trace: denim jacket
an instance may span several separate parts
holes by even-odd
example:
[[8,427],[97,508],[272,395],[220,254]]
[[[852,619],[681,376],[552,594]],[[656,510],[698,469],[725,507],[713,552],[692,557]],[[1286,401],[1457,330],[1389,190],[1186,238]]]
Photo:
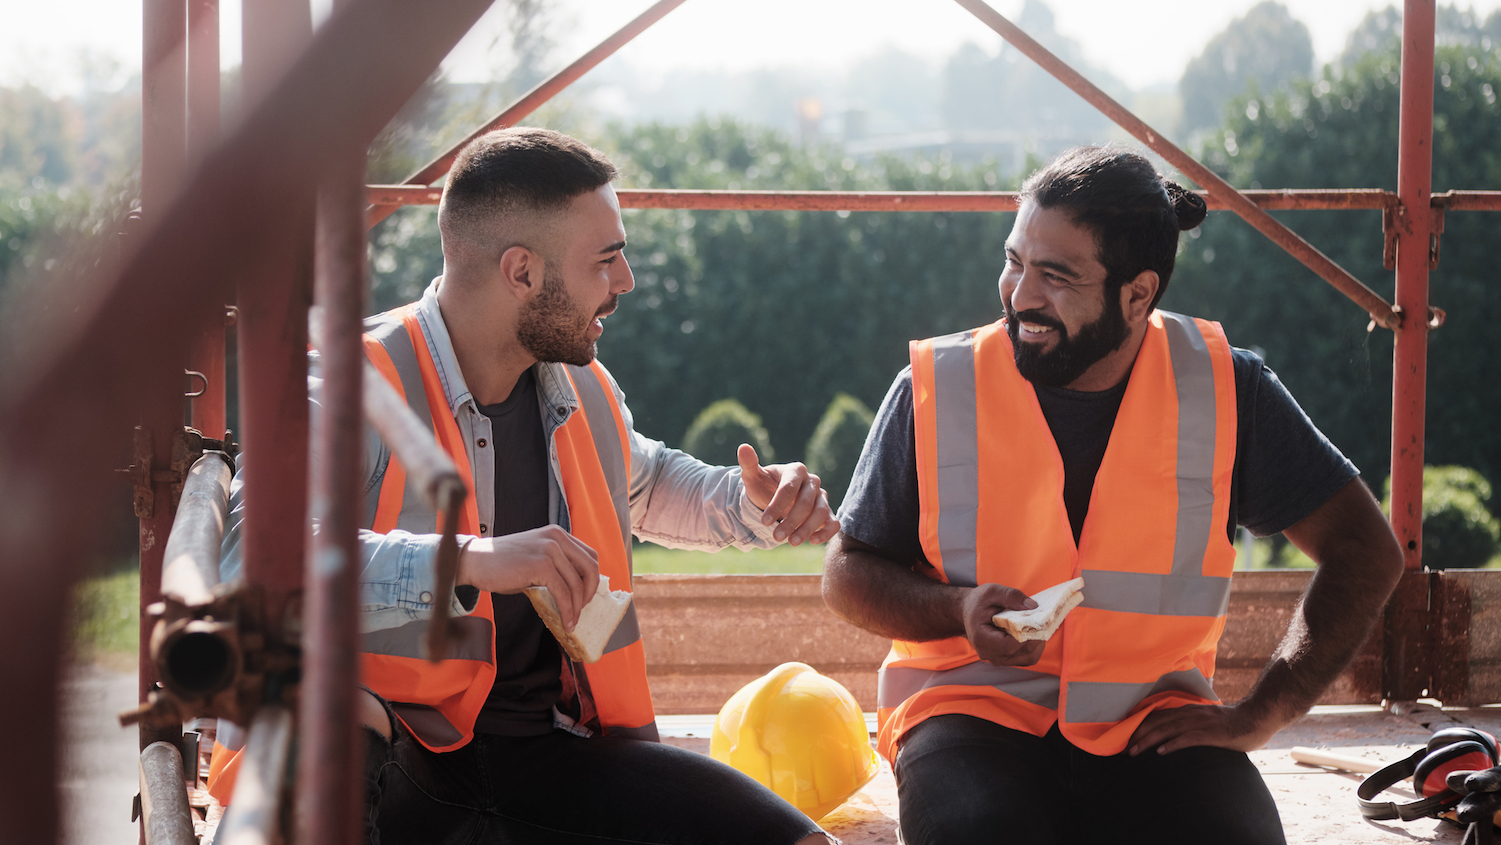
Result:
[[[685,453],[636,433],[622,391],[610,378],[630,436],[631,470],[628,493],[632,530],[637,538],[670,547],[714,551],[730,546],[764,548],[775,546],[774,527],[761,525],[762,512],[744,495],[739,467],[711,467]],[[396,627],[431,614],[435,576],[432,564],[440,536],[395,530],[385,535],[362,529],[359,538],[362,567],[362,630],[370,631]],[[429,284],[417,306],[417,313],[452,412],[467,446],[480,524],[494,525],[494,461],[490,419],[481,413],[462,376],[436,297],[441,277]],[[549,459],[549,521],[567,529],[570,521],[561,485],[554,434],[580,406],[561,364],[538,363],[534,367]],[[239,576],[243,564],[241,538],[246,493],[242,471],[233,481],[220,567],[223,582]],[[389,450],[373,430],[365,426],[363,467],[364,525],[371,525]],[[317,354],[310,354],[310,412],[317,418],[319,386]],[[460,616],[472,610],[455,595],[449,597],[452,613]]]

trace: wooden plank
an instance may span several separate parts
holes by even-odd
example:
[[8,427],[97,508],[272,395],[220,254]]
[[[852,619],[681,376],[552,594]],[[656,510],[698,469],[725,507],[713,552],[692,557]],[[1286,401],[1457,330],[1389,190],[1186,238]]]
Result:
[[[657,711],[664,714],[715,713],[736,690],[785,661],[805,662],[846,686],[865,710],[875,710],[876,674],[890,642],[846,623],[823,605],[819,575],[680,575],[648,574],[635,577],[635,600],[646,650],[648,674]],[[1235,574],[1226,625],[1217,656],[1215,686],[1222,699],[1228,702],[1244,697],[1281,641],[1311,574],[1311,570],[1263,570]],[[1380,635],[1372,637],[1353,664],[1321,698],[1319,704],[1371,704],[1380,702]],[[1501,616],[1501,581],[1497,581],[1492,612]],[[1501,682],[1501,660],[1492,665],[1496,680]]]

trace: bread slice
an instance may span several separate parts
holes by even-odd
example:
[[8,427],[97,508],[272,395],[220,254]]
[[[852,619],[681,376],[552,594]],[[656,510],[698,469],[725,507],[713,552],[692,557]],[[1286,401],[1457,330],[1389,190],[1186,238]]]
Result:
[[528,587],[525,592],[539,616],[572,660],[593,664],[600,659],[608,642],[630,605],[632,594],[624,590],[609,590],[609,578],[601,573],[596,593],[585,606],[573,631],[565,630],[555,599],[547,587]]
[[1031,610],[1011,610],[998,613],[993,616],[995,626],[1009,632],[1017,641],[1048,640],[1062,623],[1068,612],[1083,601],[1083,578],[1075,578],[1041,591],[1031,597],[1039,606]]

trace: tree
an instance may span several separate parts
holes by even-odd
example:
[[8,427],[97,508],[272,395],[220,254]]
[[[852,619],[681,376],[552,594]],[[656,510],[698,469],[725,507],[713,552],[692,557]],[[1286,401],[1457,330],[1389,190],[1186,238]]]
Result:
[[732,466],[736,464],[739,444],[750,444],[755,448],[761,464],[774,463],[775,454],[765,428],[759,416],[751,412],[737,400],[730,398],[716,401],[703,410],[688,429],[683,439],[683,450],[710,464]]
[[[1109,119],[1016,49],[1004,43],[994,55],[972,43],[966,43],[949,60],[943,72],[943,115],[946,127],[955,130],[1015,130],[1027,136],[1035,148],[1051,150],[1100,138],[1110,127]],[[1028,34],[1105,90],[1118,94],[1124,87],[1106,72],[1089,66],[1078,44],[1057,32],[1053,12],[1042,0],[1026,0],[1016,22]]]
[[[1422,541],[1424,566],[1433,569],[1484,567],[1501,549],[1501,524],[1489,511],[1492,489],[1490,483],[1475,470],[1460,466],[1425,466],[1423,474]],[[1391,505],[1391,479],[1387,477],[1382,505],[1389,514]]]
[[874,421],[874,415],[866,404],[846,393],[838,393],[830,404],[805,448],[805,460],[810,471],[820,476],[822,487],[827,492],[830,505],[837,509],[852,480],[854,468],[862,452],[866,438]]
[[[1435,38],[1439,45],[1470,45],[1488,51],[1501,44],[1501,11],[1496,11],[1483,21],[1470,9],[1462,10],[1452,5],[1436,7]],[[1395,5],[1369,12],[1347,38],[1345,49],[1337,62],[1342,66],[1352,66],[1361,56],[1374,51],[1399,52],[1402,26],[1402,13]]]
[[[907,340],[952,332],[998,319],[1001,310],[995,287],[1012,215],[981,213],[877,213],[627,210],[624,217],[637,289],[623,298],[600,344],[600,355],[625,390],[640,431],[660,438],[684,430],[707,400],[731,395],[763,417],[775,443],[806,444],[834,395],[843,391],[874,407],[907,359]],[[945,158],[854,160],[836,146],[800,147],[783,134],[706,117],[688,126],[646,125],[621,130],[599,140],[622,170],[621,187],[882,190],[1001,190],[1012,184],[988,164],[965,168]]]
[[[1223,321],[1229,337],[1240,346],[1257,346],[1321,429],[1367,473],[1380,479],[1389,465],[1392,335],[1384,330],[1366,332],[1367,315],[1255,231],[1223,211],[1214,213],[1186,242],[1163,307]],[[1206,140],[1199,157],[1238,187],[1396,187],[1400,56],[1391,48],[1365,54],[1348,67],[1328,66],[1318,80],[1300,80],[1281,91],[1236,98],[1221,129]],[[1493,421],[1501,417],[1501,393],[1492,388],[1496,320],[1501,319],[1501,286],[1494,284],[1494,219],[1481,212],[1449,212],[1439,265],[1431,277],[1431,302],[1447,310],[1449,322],[1429,335],[1426,455],[1430,463],[1472,466],[1491,479],[1501,470],[1501,437]],[[1433,189],[1501,189],[1501,149],[1495,144],[1494,127],[1501,125],[1501,53],[1452,44],[1436,51]],[[1382,267],[1382,236],[1379,212],[1278,212],[1296,231],[1382,295],[1392,297],[1393,274]]]
[[1271,92],[1294,79],[1308,76],[1313,70],[1314,56],[1311,38],[1307,26],[1292,17],[1286,6],[1272,0],[1265,0],[1250,9],[1245,16],[1232,21],[1226,29],[1211,39],[1200,54],[1190,61],[1179,83],[1183,112],[1180,134],[1184,135],[1218,126],[1225,103],[1246,91],[1248,85],[1256,85],[1260,91]]

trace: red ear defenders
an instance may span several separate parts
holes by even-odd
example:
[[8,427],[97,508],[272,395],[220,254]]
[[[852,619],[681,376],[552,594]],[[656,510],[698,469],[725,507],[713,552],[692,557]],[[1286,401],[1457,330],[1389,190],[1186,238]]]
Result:
[[[1477,729],[1456,726],[1435,732],[1426,745],[1405,759],[1387,766],[1367,777],[1356,790],[1362,816],[1375,820],[1399,819],[1409,821],[1424,817],[1434,817],[1457,806],[1465,796],[1449,788],[1446,781],[1450,772],[1488,769],[1498,765],[1498,746],[1496,737]],[[1403,804],[1372,801],[1381,792],[1410,775],[1420,800]]]

